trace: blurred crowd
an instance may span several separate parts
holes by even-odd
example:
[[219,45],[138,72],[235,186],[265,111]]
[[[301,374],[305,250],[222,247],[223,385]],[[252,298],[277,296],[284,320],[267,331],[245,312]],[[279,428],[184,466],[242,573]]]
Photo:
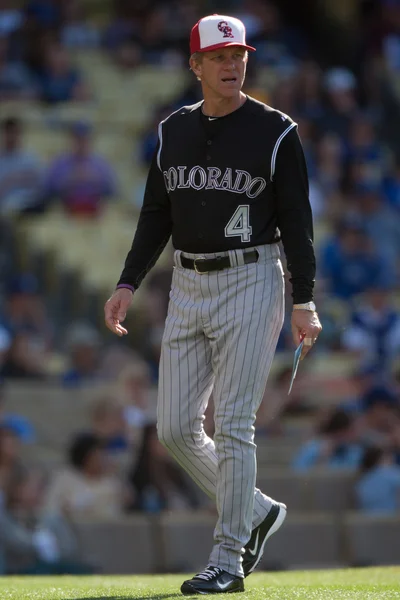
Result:
[[[171,279],[171,267],[155,269],[148,277],[139,339],[133,347],[110,341],[93,323],[77,321],[60,334],[38,274],[16,270],[9,222],[18,215],[38,217],[58,203],[70,218],[101,219],[106,202],[114,202],[121,184],[116,174],[116,164],[96,151],[93,124],[79,120],[66,125],[65,149],[47,163],[24,143],[24,120],[11,116],[0,121],[0,266],[2,274],[0,293],[0,376],[5,383],[0,388],[0,572],[91,572],[96,568],[81,557],[70,520],[88,517],[110,518],[134,511],[208,507],[182,471],[172,462],[156,439],[155,404],[158,359]],[[316,350],[326,360],[339,355],[356,366],[335,406],[324,407],[323,384],[317,410],[308,395],[313,383],[312,368],[299,374],[292,396],[286,396],[292,364],[284,365],[269,382],[258,420],[257,435],[266,439],[284,436],[287,419],[307,419],[309,436],[292,456],[291,472],[345,469],[354,472],[354,507],[371,512],[399,514],[400,498],[400,158],[388,132],[398,124],[388,122],[382,79],[395,90],[400,69],[400,2],[353,2],[358,15],[357,60],[344,65],[327,61],[310,32],[288,20],[278,3],[262,0],[236,0],[223,8],[245,21],[248,42],[258,48],[249,63],[245,92],[290,115],[298,123],[310,177],[310,198],[314,214],[318,268],[316,301],[324,329]],[[97,50],[118,69],[133,73],[143,65],[187,69],[189,30],[202,15],[222,9],[211,1],[165,2],[150,0],[103,2],[92,19],[88,4],[77,0],[0,1],[0,110],[2,102],[38,102],[50,107],[64,102],[91,104],[96,100],[87,75],[74,65],[74,53]],[[24,461],[24,448],[38,442],[34,426],[24,416],[6,411],[7,384],[21,380],[55,383],[46,366],[55,350],[63,352],[65,366],[55,380],[66,390],[74,391],[103,385],[112,390],[97,397],[90,409],[90,429],[75,432],[65,453],[65,466],[55,474]],[[156,146],[158,121],[180,106],[200,100],[199,84],[194,78],[172,102],[155,107],[152,121],[144,125],[139,142],[139,160],[145,174]],[[278,355],[293,351],[288,317],[278,345]],[[212,436],[212,405],[205,421]],[[290,315],[290,285],[287,281],[287,310]]]

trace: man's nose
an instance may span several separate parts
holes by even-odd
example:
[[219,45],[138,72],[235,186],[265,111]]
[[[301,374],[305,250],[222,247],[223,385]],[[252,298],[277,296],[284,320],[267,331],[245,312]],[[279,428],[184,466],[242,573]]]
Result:
[[235,63],[232,59],[228,59],[226,62],[225,67],[230,70],[234,70],[236,67]]

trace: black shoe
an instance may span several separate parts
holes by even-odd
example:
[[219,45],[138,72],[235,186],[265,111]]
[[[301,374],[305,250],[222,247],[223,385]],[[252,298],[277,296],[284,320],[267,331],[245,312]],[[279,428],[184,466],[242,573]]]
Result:
[[265,544],[269,537],[279,529],[283,523],[286,517],[287,509],[286,505],[282,503],[275,503],[271,508],[267,516],[261,524],[252,531],[251,537],[245,548],[245,552],[243,556],[243,564],[244,576],[246,577],[252,573],[259,563],[263,555]]
[[230,574],[218,567],[209,566],[202,572],[191,579],[184,582],[181,587],[181,591],[183,595],[208,594],[243,592],[244,590],[243,578]]

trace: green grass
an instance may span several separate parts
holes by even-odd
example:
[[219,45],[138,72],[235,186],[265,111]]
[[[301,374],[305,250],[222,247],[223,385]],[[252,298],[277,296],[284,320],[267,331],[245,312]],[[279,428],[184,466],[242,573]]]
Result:
[[[246,592],[232,597],[242,600],[351,600],[400,599],[400,567],[388,567],[386,568],[351,569],[322,571],[297,571],[274,573],[256,573],[246,580]],[[0,578],[0,600],[101,600],[105,599],[116,600],[128,599],[137,600],[159,600],[177,598],[183,598],[178,590],[185,576],[179,575],[141,576],[43,577],[8,577]]]

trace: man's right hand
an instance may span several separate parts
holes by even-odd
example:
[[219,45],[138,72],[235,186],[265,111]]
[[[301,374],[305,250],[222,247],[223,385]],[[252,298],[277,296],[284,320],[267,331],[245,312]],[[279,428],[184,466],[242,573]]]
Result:
[[118,288],[106,302],[104,309],[105,315],[105,322],[108,329],[119,336],[127,335],[128,331],[120,324],[125,320],[126,314],[132,302],[133,292],[127,288]]

